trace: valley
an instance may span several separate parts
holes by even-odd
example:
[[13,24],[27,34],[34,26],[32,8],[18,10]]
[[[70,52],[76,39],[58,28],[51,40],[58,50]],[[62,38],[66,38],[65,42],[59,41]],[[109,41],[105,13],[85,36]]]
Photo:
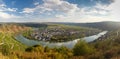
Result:
[[[83,59],[111,59],[120,58],[120,37],[120,28],[107,30],[109,28],[103,29],[99,27],[98,28],[74,25],[55,23],[39,23],[41,24],[35,23],[2,23],[0,26],[0,50],[1,56],[2,56],[6,59],[17,59],[15,58],[22,59],[49,59],[47,58],[52,59]],[[104,25],[104,27],[108,26],[109,25]],[[101,25],[100,23],[99,25]],[[105,53],[102,53],[103,52]]]
[[120,0],[0,0],[0,59],[120,59],[120,8]]

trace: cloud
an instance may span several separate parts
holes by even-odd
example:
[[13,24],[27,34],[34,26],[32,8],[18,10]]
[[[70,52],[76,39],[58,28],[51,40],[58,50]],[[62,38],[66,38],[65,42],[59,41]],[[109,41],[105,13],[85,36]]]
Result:
[[115,0],[113,4],[112,2],[111,6],[110,4],[107,9],[109,9],[111,12],[111,14],[114,18],[114,20],[119,20],[120,22],[120,0]]
[[4,4],[0,4],[0,11],[4,11],[11,12],[16,12],[17,10],[17,8],[6,8],[8,7]]
[[7,13],[9,12],[16,12],[17,10],[17,8],[7,8],[6,4],[1,0],[0,1],[0,18],[3,19],[9,19],[14,18],[18,18],[20,17],[12,14]]
[[23,13],[33,13],[35,9],[33,8],[24,8],[22,12]]
[[[43,13],[47,11],[52,12],[58,12],[60,14],[66,14],[67,15],[77,13],[78,13],[82,14],[80,13],[84,14],[82,13],[87,14],[94,15],[92,14],[97,15],[95,14],[103,15],[107,15],[108,14],[108,10],[106,10],[104,9],[108,6],[107,5],[103,5],[99,3],[96,3],[98,4],[93,7],[85,7],[81,8],[76,5],[78,4],[73,4],[68,2],[64,0],[43,0],[44,3],[42,4],[37,5],[35,8],[24,8],[22,12],[23,13]],[[55,16],[58,15],[57,13]]]
[[34,5],[39,5],[39,2],[35,2]]
[[17,10],[17,8],[8,8],[5,3],[1,0],[0,1],[0,12],[16,12]]
[[0,18],[5,19],[17,18],[19,18],[19,17],[12,14],[9,14],[4,12],[0,12]]
[[[46,11],[54,11],[66,13],[70,13],[75,12],[78,8],[76,4],[72,4],[66,1],[60,0],[43,0],[44,3],[36,6],[35,8],[27,8],[23,9],[23,13],[30,13],[37,12],[42,13]],[[35,4],[36,4],[36,3],[35,2]],[[38,3],[37,2],[37,4],[38,4]]]
[[[65,0],[43,0],[44,3],[43,4],[35,3],[33,4],[37,7],[31,8],[24,8],[22,12],[23,13],[28,15],[26,16],[28,16],[32,15],[31,17],[33,18],[31,19],[35,19],[30,21],[41,21],[46,22],[44,21],[50,22],[48,21],[52,22],[53,21],[60,22],[58,21],[63,22],[61,21],[66,22],[91,22],[106,21],[110,21],[115,19],[113,18],[119,17],[118,15],[120,14],[119,11],[120,10],[119,7],[119,3],[120,1],[118,0],[117,0],[113,3],[109,4],[102,4],[102,2],[96,2],[96,5],[92,6],[93,7],[86,6],[82,7],[78,7],[77,4],[73,4],[68,2]],[[42,14],[46,14],[45,13],[49,14],[49,16],[53,15],[51,16],[53,17],[45,17],[47,16]],[[43,15],[41,19],[40,16],[42,15]],[[37,14],[37,15],[34,14],[38,13]],[[33,17],[34,15],[35,17],[35,18]],[[90,0],[93,1],[95,0]],[[108,0],[111,1],[113,0]]]

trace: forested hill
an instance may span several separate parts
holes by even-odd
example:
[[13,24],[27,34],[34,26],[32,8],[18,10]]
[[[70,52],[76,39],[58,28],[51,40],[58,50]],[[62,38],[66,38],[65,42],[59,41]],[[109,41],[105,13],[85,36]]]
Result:
[[0,25],[6,24],[9,25],[9,24],[12,25],[10,24],[16,25],[29,27],[33,27],[37,28],[42,27],[47,27],[47,24],[41,23],[35,23],[31,22],[33,23],[29,22],[27,23],[0,23]]
[[[85,27],[96,28],[102,30],[115,30],[120,29],[120,22],[115,22],[107,21],[105,22],[101,22],[87,23],[74,23],[60,22],[54,22],[40,23],[28,23],[30,22],[26,23],[12,23],[13,24],[15,24],[29,27],[38,27],[36,28],[41,27],[47,27],[48,25],[46,24],[62,24],[76,26]],[[0,25],[3,24],[5,23],[0,23]],[[7,24],[11,24],[11,23],[7,23]]]
[[88,27],[97,28],[103,30],[115,30],[120,29],[120,22],[115,22],[108,21],[104,22],[100,22],[88,23],[59,23],[59,24],[72,25],[77,26]]

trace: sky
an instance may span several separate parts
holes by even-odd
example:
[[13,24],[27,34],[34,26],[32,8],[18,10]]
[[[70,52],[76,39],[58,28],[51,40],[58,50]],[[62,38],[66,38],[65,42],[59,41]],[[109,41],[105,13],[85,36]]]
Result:
[[0,0],[0,22],[76,22],[80,23],[93,22],[110,21],[120,21],[120,11],[119,13],[120,8],[119,5],[120,7],[120,0]]

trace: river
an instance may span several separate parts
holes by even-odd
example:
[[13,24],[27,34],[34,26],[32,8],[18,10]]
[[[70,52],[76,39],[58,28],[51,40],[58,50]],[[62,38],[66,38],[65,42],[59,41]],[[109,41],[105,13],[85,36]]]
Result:
[[[15,37],[17,41],[18,41],[26,45],[31,46],[39,44],[43,46],[47,46],[52,48],[55,47],[66,46],[68,48],[73,48],[74,46],[80,39],[76,39],[71,41],[65,42],[60,42],[54,43],[46,42],[42,41],[30,40],[21,35],[19,35]],[[87,42],[91,42],[100,37],[103,35],[104,35],[108,32],[106,31],[102,31],[104,32],[101,32],[96,35],[94,35],[82,38],[81,39],[85,40]]]

